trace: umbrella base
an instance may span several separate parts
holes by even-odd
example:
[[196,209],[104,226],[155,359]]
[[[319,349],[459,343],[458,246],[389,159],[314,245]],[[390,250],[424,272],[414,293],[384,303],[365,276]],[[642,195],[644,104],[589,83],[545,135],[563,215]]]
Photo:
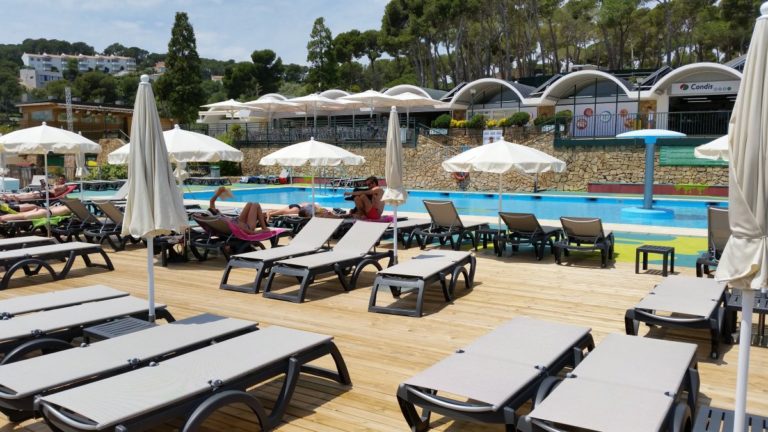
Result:
[[621,209],[621,214],[623,217],[638,218],[669,219],[674,218],[674,211],[671,209],[659,208],[655,208],[647,209],[639,207],[627,207]]

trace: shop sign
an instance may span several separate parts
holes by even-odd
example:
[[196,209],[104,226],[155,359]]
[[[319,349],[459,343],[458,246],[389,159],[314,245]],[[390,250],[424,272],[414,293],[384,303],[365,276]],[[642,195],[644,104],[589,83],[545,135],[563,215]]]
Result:
[[670,89],[670,94],[674,96],[682,96],[706,94],[734,94],[738,92],[740,81],[714,81],[710,82],[699,81],[695,82],[673,83]]

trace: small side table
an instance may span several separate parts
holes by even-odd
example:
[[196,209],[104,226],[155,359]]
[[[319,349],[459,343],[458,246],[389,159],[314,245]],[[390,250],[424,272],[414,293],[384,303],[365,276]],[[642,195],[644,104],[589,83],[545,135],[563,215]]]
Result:
[[504,235],[506,232],[506,230],[499,229],[487,227],[480,227],[476,232],[476,249],[480,250],[479,249],[481,242],[484,249],[487,249],[489,240],[494,246],[494,252],[496,252],[496,240],[499,235]]
[[87,343],[107,339],[155,327],[157,324],[131,317],[127,317],[84,329],[83,334],[84,338]]
[[664,277],[668,276],[668,264],[669,266],[669,272],[674,272],[675,251],[674,247],[650,245],[642,245],[636,249],[635,269],[635,273],[639,273],[640,254],[642,253],[642,270],[648,270],[648,254],[650,253],[663,255],[663,261],[662,274]]

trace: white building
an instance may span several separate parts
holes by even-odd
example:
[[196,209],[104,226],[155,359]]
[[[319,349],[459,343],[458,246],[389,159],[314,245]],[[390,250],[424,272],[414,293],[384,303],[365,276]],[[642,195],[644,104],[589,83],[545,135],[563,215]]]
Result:
[[[21,58],[25,68],[21,69],[20,76],[22,83],[28,87],[36,88],[43,86],[49,81],[61,79],[62,73],[68,66],[69,60],[76,59],[79,72],[98,71],[113,74],[125,71],[133,73],[136,69],[136,62],[134,58],[119,56],[108,56],[100,55],[90,56],[81,54],[77,55],[61,54],[62,55],[24,53]],[[30,68],[34,70],[35,74],[29,73]]]

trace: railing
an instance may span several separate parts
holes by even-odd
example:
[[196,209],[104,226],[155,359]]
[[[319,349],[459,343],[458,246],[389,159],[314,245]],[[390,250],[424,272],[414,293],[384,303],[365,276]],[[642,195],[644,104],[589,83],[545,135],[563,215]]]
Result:
[[[317,140],[340,146],[386,146],[387,122],[376,118],[361,117],[353,123],[351,119],[326,121],[319,121],[316,125],[312,125],[312,119],[308,119],[307,123],[300,121],[292,120],[290,124],[279,127],[270,127],[262,123],[199,123],[182,126],[186,129],[216,137],[232,131],[236,125],[239,130],[240,138],[235,140],[235,144],[240,147],[257,146],[281,146],[308,140],[313,137]],[[410,119],[407,125],[405,117],[401,117],[401,139],[404,146],[416,146],[418,131],[415,119]]]
[[664,129],[684,133],[689,136],[714,136],[727,134],[728,124],[731,115],[731,111],[710,111],[706,112],[644,113],[639,114],[635,113],[620,114],[607,112],[590,116],[582,115],[575,116],[560,130],[555,130],[556,138],[599,138],[614,137],[618,134],[638,129]]
[[[128,136],[127,132],[119,125],[113,124],[73,122],[73,130],[92,140],[98,140],[105,137],[110,137],[114,136],[119,138],[123,138]],[[68,122],[52,120],[46,121],[46,125],[57,128],[68,129]],[[36,121],[22,120],[19,124],[19,128],[25,128],[42,125],[42,121]]]

